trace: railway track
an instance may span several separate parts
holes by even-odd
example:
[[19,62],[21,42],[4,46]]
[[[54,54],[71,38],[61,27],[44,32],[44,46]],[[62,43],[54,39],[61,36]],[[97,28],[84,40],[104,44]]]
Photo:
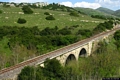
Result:
[[38,56],[34,58],[27,60],[13,66],[6,68],[5,68],[1,70],[0,71],[0,75],[1,75],[14,70],[21,67],[24,67],[31,64],[32,63],[36,62],[37,61],[41,61],[41,64],[43,62],[48,58],[54,57],[53,58],[57,56],[61,55],[68,51],[70,51],[70,50],[75,48],[80,47],[81,44],[81,46],[93,40],[94,40],[98,39],[106,35],[108,35],[114,33],[115,31],[120,29],[120,27],[118,27],[114,29],[113,30],[101,33],[93,36],[87,39],[83,40],[80,41],[70,45],[64,47],[56,50],[43,55]]

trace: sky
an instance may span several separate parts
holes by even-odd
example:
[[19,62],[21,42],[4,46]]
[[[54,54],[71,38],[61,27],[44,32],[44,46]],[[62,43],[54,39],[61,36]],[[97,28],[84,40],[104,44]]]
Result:
[[66,6],[73,7],[80,7],[89,8],[96,9],[100,7],[103,7],[108,8],[115,11],[116,10],[120,9],[120,0],[0,0],[0,2],[14,2],[18,3],[25,2],[31,3],[36,2],[43,2],[54,3],[52,2],[57,3],[59,3]]

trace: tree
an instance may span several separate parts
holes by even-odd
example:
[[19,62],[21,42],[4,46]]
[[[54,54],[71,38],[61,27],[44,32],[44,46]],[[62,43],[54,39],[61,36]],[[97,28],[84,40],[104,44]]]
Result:
[[33,80],[34,76],[34,68],[29,66],[25,66],[27,67],[24,67],[24,70],[23,68],[21,72],[18,76],[18,80]]
[[113,21],[106,21],[108,22],[100,23],[101,24],[97,25],[98,26],[93,29],[93,34],[99,33],[105,31],[105,30],[109,30],[113,28]]
[[54,59],[50,59],[52,60],[47,59],[45,62],[44,73],[44,74],[48,79],[46,80],[53,80],[51,79],[56,80],[62,80],[62,67],[58,60]]
[[79,30],[77,33],[77,35],[80,35],[86,37],[86,38],[91,36],[92,34],[92,32],[90,30],[86,29],[82,30]]
[[102,41],[98,43],[98,49],[97,47],[96,53],[104,53],[107,49],[107,43],[104,41]]
[[114,34],[114,38],[117,42],[118,41],[120,40],[120,29],[118,32],[117,30]]
[[29,6],[23,6],[22,11],[23,9],[24,14],[32,14],[33,12]]
[[120,43],[119,45],[120,41],[120,30],[119,30],[115,32],[114,35],[114,39],[116,40],[115,45],[116,43],[117,48],[120,48]]
[[72,34],[72,33],[70,29],[67,28],[69,27],[66,27],[58,31],[58,33],[64,35],[68,35]]
[[36,77],[34,78],[37,78],[33,80],[46,80],[46,77],[44,75],[44,71],[43,73],[44,68],[40,66],[39,66],[34,69],[36,69],[35,73],[36,71]]

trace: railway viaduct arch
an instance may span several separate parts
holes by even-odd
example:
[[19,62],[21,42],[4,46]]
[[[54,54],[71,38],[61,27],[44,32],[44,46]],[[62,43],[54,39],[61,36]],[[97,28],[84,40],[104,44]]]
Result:
[[91,42],[88,43],[82,46],[67,52],[55,58],[58,60],[59,60],[62,65],[66,65],[66,64],[70,62],[68,61],[75,60],[77,61],[79,58],[80,57],[85,57],[89,56],[92,52],[92,48],[93,46]]

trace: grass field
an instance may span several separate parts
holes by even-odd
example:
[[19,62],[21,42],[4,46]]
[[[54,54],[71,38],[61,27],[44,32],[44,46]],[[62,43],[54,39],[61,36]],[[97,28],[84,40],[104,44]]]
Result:
[[[70,27],[69,26],[77,25],[81,26],[78,28],[83,28],[92,29],[98,24],[104,21],[102,21],[102,20],[89,17],[89,16],[78,14],[81,16],[77,17],[71,16],[70,17],[69,12],[55,11],[49,10],[37,9],[33,9],[34,13],[32,14],[20,14],[22,13],[22,9],[21,8],[13,7],[7,8],[0,6],[0,10],[4,11],[2,12],[4,13],[0,14],[0,26],[15,26],[24,27],[22,26],[29,27],[38,26],[40,30],[41,29],[42,29],[46,27],[52,27],[59,26],[57,27],[62,28],[66,26]],[[48,12],[54,16],[56,20],[51,21],[49,20],[44,19],[46,18],[46,15],[44,15],[44,12]],[[18,18],[23,18],[27,20],[27,23],[23,24],[18,24],[17,22]]]

